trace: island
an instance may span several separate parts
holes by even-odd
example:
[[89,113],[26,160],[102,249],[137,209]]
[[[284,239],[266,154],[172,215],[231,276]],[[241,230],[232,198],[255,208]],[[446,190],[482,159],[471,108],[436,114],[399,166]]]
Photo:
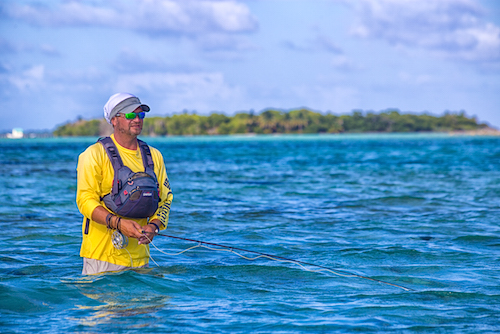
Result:
[[[149,136],[209,135],[252,134],[302,134],[325,133],[335,134],[346,133],[398,133],[421,132],[438,132],[498,134],[497,130],[492,128],[485,123],[479,123],[475,117],[468,117],[464,111],[456,112],[446,112],[441,116],[435,116],[428,113],[403,113],[395,109],[376,112],[370,111],[354,110],[351,114],[337,115],[330,112],[323,113],[304,108],[300,108],[286,111],[276,109],[267,109],[257,114],[252,111],[246,112],[239,112],[232,116],[228,116],[223,113],[215,112],[207,116],[187,111],[169,116],[147,116],[144,120],[142,135]],[[103,119],[97,119],[85,120],[80,118],[75,121],[66,123],[57,127],[53,133],[55,137],[72,136],[102,136],[109,135],[112,131],[111,126]]]

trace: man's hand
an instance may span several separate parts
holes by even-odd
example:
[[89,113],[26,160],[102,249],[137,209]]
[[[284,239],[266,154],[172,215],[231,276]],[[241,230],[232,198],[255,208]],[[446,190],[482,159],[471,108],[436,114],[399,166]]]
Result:
[[136,222],[135,221],[122,218],[119,226],[117,226],[119,229],[125,236],[137,239],[139,239],[143,236],[142,233],[143,228]]
[[[121,233],[128,237],[138,239],[139,244],[147,244],[151,242],[156,234],[155,233],[156,226],[152,224],[143,227],[135,221],[123,218],[119,219],[119,226],[118,223],[118,216],[113,216],[111,222],[110,227],[119,229]],[[97,222],[103,225],[107,226],[106,218],[110,213],[104,207],[100,206],[93,211],[92,215],[92,219]],[[156,219],[151,221],[157,225],[161,222]]]
[[138,237],[139,242],[137,243],[142,244],[149,244],[153,239],[156,234],[155,229],[156,229],[154,225],[147,225],[143,227],[142,226],[143,232],[143,233],[139,239]]

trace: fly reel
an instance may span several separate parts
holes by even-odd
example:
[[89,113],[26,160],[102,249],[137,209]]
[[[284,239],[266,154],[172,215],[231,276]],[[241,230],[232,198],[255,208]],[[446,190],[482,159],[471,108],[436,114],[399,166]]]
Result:
[[127,247],[128,243],[128,237],[122,234],[120,231],[116,230],[115,230],[112,235],[111,238],[113,246],[117,249],[122,249]]

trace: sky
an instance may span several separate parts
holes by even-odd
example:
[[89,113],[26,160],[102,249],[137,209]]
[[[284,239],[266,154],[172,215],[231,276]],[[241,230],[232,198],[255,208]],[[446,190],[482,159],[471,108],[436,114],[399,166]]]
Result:
[[500,0],[153,0],[1,0],[0,5],[0,105],[5,112],[0,128],[4,132],[18,127],[26,130],[54,130],[57,126],[80,119],[103,118],[103,106],[111,95],[118,92],[131,92],[152,108],[149,116],[165,116],[188,111],[206,115],[216,112],[230,116],[236,113],[276,108],[284,111],[304,107],[321,113],[350,114],[353,110],[374,111],[397,109],[404,113],[427,113],[439,116],[447,112],[460,112],[500,129]]

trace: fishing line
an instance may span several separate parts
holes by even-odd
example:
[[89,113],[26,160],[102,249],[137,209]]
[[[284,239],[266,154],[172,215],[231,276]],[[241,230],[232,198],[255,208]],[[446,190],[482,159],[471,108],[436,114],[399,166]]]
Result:
[[[307,271],[312,272],[328,272],[338,276],[344,277],[359,278],[368,280],[392,286],[400,288],[406,291],[414,291],[414,290],[400,285],[365,276],[360,275],[344,271],[335,270],[335,269],[324,266],[274,255],[259,252],[240,248],[192,239],[157,233],[156,235],[159,236],[175,239],[199,243],[196,245],[174,254],[167,253],[161,250],[146,236],[155,249],[166,255],[175,256],[196,248],[204,248],[216,251],[226,251],[235,254],[244,259],[253,261],[259,258],[265,258],[276,261],[295,264]],[[252,257],[247,257],[235,251],[255,254],[258,256]],[[314,270],[306,267],[306,266],[320,268]],[[159,265],[153,260],[154,264]],[[219,248],[208,247],[213,246],[217,247]],[[148,253],[150,255],[149,250]]]

